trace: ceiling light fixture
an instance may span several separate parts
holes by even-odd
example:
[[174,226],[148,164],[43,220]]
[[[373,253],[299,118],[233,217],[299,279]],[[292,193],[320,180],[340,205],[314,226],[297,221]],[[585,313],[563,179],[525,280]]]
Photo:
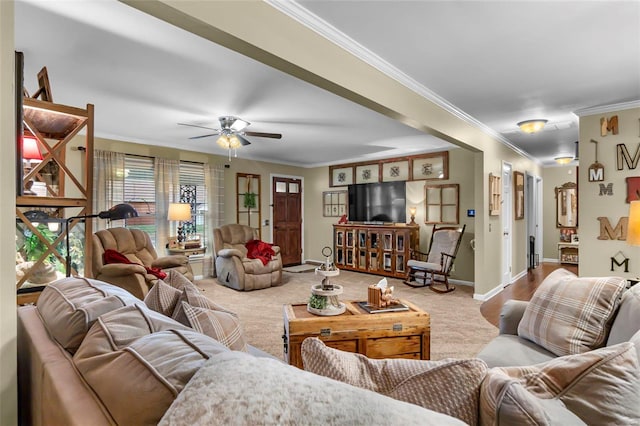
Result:
[[541,131],[544,127],[548,120],[544,119],[534,119],[532,120],[528,120],[517,123],[518,127],[524,132],[530,134],[535,133]]
[[558,164],[563,165],[569,164],[573,159],[573,157],[569,156],[560,156],[553,159],[558,163]]
[[220,136],[216,141],[217,145],[224,149],[227,149],[229,153],[229,161],[231,158],[231,150],[235,151],[234,152],[234,156],[237,157],[236,149],[242,146],[240,139],[234,134],[233,134],[226,129],[225,128]]

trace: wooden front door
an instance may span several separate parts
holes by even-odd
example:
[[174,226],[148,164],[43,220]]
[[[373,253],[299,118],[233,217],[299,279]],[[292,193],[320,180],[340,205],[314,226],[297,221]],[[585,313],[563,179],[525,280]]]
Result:
[[273,190],[273,242],[280,247],[283,265],[287,266],[300,264],[302,255],[301,238],[302,219],[301,212],[301,207],[302,187],[300,179],[290,178],[274,177],[272,186]]

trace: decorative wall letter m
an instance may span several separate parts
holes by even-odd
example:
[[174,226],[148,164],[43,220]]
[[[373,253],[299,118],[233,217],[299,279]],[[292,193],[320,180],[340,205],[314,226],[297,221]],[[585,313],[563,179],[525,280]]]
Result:
[[596,238],[599,240],[619,240],[623,241],[626,240],[628,224],[628,217],[621,217],[617,224],[613,229],[607,217],[598,217],[597,219],[600,224],[600,235]]
[[616,166],[617,170],[624,170],[624,165],[625,163],[628,169],[632,170],[636,168],[640,159],[640,144],[639,144],[632,159],[629,154],[629,153],[625,144],[616,144]]
[[600,190],[599,191],[599,196],[605,195],[612,196],[613,194],[613,183],[610,183],[605,186],[605,184],[601,183],[599,185]]
[[618,135],[618,116],[616,115],[611,117],[607,121],[606,117],[601,118],[600,122],[601,126],[601,136],[607,136],[608,132],[610,132],[614,135]]

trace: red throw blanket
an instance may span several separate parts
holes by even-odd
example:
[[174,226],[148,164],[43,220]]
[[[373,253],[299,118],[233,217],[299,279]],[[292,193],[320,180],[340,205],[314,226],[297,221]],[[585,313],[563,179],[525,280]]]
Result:
[[[125,255],[115,250],[111,249],[106,249],[103,255],[103,262],[106,264],[116,263],[133,264],[139,264],[129,260]],[[159,268],[149,267],[142,265],[148,273],[155,276],[159,279],[166,279],[167,274]]]
[[274,250],[272,248],[272,244],[264,242],[260,240],[250,240],[244,245],[247,249],[247,257],[251,259],[258,259],[262,261],[263,265],[267,265],[272,258],[275,254]]

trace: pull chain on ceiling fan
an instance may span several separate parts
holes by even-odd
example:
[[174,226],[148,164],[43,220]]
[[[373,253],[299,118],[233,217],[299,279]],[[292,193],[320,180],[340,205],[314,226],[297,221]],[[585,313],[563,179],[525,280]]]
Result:
[[233,155],[237,157],[237,148],[252,144],[244,136],[262,137],[266,138],[281,139],[283,135],[275,133],[253,132],[245,130],[251,123],[236,117],[230,116],[223,116],[218,118],[221,129],[215,129],[197,125],[182,123],[177,123],[180,125],[206,129],[216,131],[213,133],[188,138],[191,139],[199,139],[214,136],[219,136],[216,142],[221,148],[228,150],[229,160],[231,160],[231,150],[235,151]]

